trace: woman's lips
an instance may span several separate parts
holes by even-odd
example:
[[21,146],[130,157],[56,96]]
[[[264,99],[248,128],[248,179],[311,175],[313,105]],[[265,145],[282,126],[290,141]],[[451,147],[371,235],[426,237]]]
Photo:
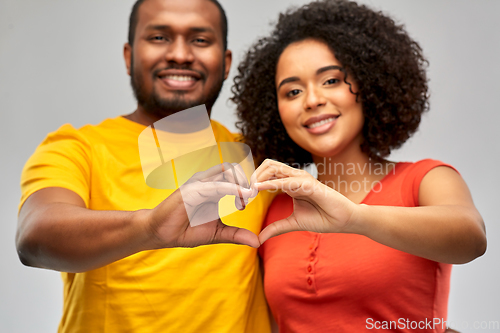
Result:
[[329,131],[335,124],[339,116],[331,116],[331,117],[312,123],[306,126],[304,126],[309,133],[314,134],[323,134]]

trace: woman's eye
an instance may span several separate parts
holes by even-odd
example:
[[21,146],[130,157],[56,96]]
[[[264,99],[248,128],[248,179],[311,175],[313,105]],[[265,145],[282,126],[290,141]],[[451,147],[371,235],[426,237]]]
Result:
[[285,95],[288,97],[292,97],[297,95],[301,92],[299,91],[301,90],[295,89],[293,90],[292,90]]
[[326,81],[325,84],[325,85],[329,85],[334,84],[340,82],[338,79],[330,79]]

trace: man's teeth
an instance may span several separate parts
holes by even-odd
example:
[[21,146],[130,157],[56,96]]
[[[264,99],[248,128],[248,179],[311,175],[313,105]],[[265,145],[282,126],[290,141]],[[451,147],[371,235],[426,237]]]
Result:
[[308,127],[311,128],[315,128],[331,122],[335,120],[335,118],[333,117],[331,118],[330,118],[314,123],[309,125]]
[[187,76],[173,75],[168,75],[164,77],[167,79],[179,81],[195,81],[195,78],[191,76]]

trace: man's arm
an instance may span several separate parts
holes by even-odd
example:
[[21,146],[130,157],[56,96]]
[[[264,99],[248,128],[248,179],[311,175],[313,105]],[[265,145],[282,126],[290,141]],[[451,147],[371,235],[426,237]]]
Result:
[[153,248],[154,239],[148,231],[144,219],[144,211],[131,212],[117,211],[94,211],[86,208],[83,199],[72,191],[62,188],[53,187],[40,190],[34,193],[26,200],[19,214],[16,244],[19,257],[24,265],[70,272],[79,272],[94,269],[140,251]]
[[[224,225],[220,219],[194,227],[190,226],[185,206],[186,195],[182,196],[181,191],[177,190],[154,209],[131,212],[121,211],[98,211],[87,209],[82,198],[74,192],[63,188],[53,187],[40,190],[32,194],[25,202],[20,211],[16,239],[17,250],[21,261],[25,265],[68,272],[82,272],[98,268],[141,251],[172,247],[192,247],[206,244],[223,243],[243,244],[255,247],[260,245],[257,236],[248,230]],[[238,189],[235,184],[227,182],[194,182],[190,191],[195,204],[200,204],[198,200],[210,200],[211,205],[224,195],[238,195]],[[239,192],[248,198],[250,191],[239,187]]]

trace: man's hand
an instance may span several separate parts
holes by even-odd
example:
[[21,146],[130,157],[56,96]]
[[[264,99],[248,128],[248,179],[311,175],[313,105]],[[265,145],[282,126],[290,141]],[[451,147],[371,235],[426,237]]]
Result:
[[257,236],[249,230],[225,225],[219,217],[218,206],[220,199],[227,195],[235,195],[235,206],[241,210],[245,208],[249,198],[256,195],[256,191],[249,189],[249,185],[241,166],[224,163],[194,175],[168,198],[154,209],[149,211],[144,214],[145,223],[158,241],[157,248],[170,247],[191,247],[208,244],[223,243],[231,243],[248,245],[257,248],[260,244]]
[[[255,193],[247,188],[246,178],[240,169],[229,164],[225,164],[194,175],[182,188],[177,190],[154,209],[131,212],[123,211],[99,211],[87,209],[83,199],[74,192],[64,188],[55,187],[42,189],[34,193],[26,200],[19,214],[16,244],[19,257],[24,265],[68,272],[81,272],[98,268],[141,251],[171,247],[192,247],[206,244],[223,243],[245,244],[257,248],[260,244],[257,236],[248,230],[224,225],[218,215],[218,201],[227,194],[235,195],[237,208],[242,209],[246,201]],[[194,226],[190,226],[190,220],[196,222],[210,222]]]

